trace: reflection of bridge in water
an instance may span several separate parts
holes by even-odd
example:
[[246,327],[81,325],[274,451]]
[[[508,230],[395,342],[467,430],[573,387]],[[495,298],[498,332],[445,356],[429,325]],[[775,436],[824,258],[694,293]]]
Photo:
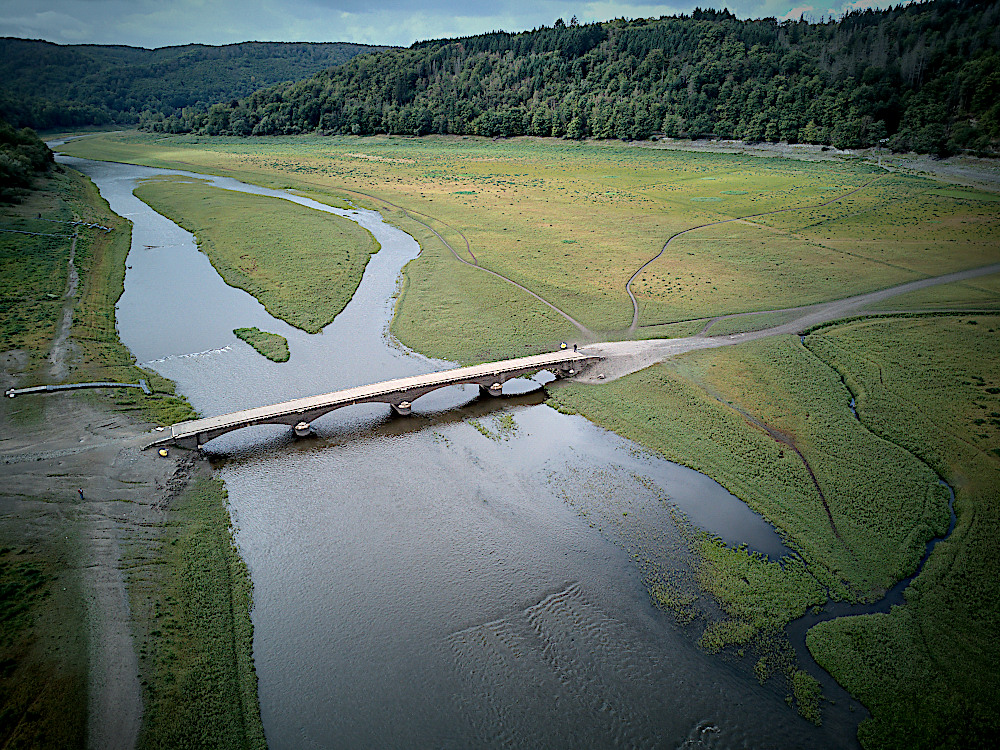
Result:
[[452,385],[477,384],[484,393],[499,397],[504,382],[515,377],[544,370],[551,371],[556,378],[575,376],[602,358],[567,350],[562,351],[401,378],[222,415],[178,423],[169,428],[169,432],[146,447],[171,444],[184,447],[195,448],[223,434],[246,427],[265,424],[280,424],[293,426],[298,435],[309,435],[311,422],[331,411],[350,405],[379,402],[389,404],[398,414],[409,414],[413,401],[431,391]]

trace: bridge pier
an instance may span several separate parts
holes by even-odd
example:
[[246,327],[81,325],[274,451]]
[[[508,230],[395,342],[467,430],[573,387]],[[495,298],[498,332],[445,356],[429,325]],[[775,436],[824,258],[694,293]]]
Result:
[[482,394],[498,397],[502,394],[502,382],[494,382],[487,386],[482,383],[478,384]]
[[398,403],[391,403],[390,405],[394,412],[399,415],[404,416],[411,414],[411,402],[407,401],[402,401]]

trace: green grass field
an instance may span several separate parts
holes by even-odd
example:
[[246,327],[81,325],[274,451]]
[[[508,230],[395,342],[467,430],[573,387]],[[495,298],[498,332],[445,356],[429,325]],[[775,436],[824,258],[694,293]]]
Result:
[[[55,328],[60,315],[67,281],[67,265],[73,228],[68,224],[74,217],[70,202],[62,197],[74,189],[71,176],[56,174],[49,180],[39,180],[45,188],[31,194],[22,204],[0,207],[0,237],[0,349],[5,350],[16,348],[36,352],[39,356],[55,335]],[[24,234],[20,232],[33,232],[39,235]]]
[[746,332],[763,330],[768,328],[785,324],[795,319],[797,312],[782,312],[750,314],[727,318],[717,321],[710,326],[706,333],[710,336],[718,336]]
[[157,564],[135,565],[129,590],[141,613],[135,616],[139,627],[138,641],[145,710],[138,748],[208,747],[217,748],[266,748],[259,713],[256,676],[252,656],[252,626],[249,614],[253,589],[249,575],[232,542],[225,491],[220,480],[197,480],[172,506]]
[[5,513],[0,528],[0,747],[9,748],[58,747],[83,749],[86,745],[87,701],[87,645],[85,604],[76,563],[76,529],[65,507],[52,508],[48,498],[23,498],[34,510],[21,509]]
[[1000,629],[1000,343],[1000,317],[980,315],[865,321],[824,330],[808,338],[815,352],[840,372],[857,397],[859,416],[873,432],[921,457],[955,488],[957,525],[949,539],[937,546],[921,574],[906,591],[907,604],[884,615],[844,618],[821,624],[811,630],[806,643],[821,664],[872,710],[873,718],[861,725],[860,738],[866,747],[987,747],[1000,719],[1000,651],[996,636]]
[[[455,137],[312,137],[233,139],[127,133],[78,139],[65,147],[73,154],[237,176],[258,184],[302,190],[321,200],[384,208],[387,200],[431,225],[467,260],[466,239],[480,264],[523,284],[594,331],[598,338],[612,338],[629,325],[632,313],[624,282],[676,232],[702,224],[768,211],[817,205],[868,183],[879,171],[855,160],[815,162],[641,148],[615,142],[583,143],[528,139],[505,141]],[[635,282],[643,326],[730,313],[777,309],[827,300],[1000,259],[1000,221],[991,195],[959,188],[942,192],[940,184],[923,178],[883,173],[873,185],[831,206],[701,229],[681,236]],[[403,342],[429,354],[471,361],[494,325],[481,317],[483,284],[470,282],[466,271],[446,268],[458,263],[435,236],[421,238],[425,254],[406,268],[410,283],[399,302],[394,330]],[[485,290],[490,300],[503,299],[525,311],[504,333],[511,352],[562,339],[562,319],[501,281],[495,292]],[[444,339],[435,323],[438,314],[466,321],[467,349]]]
[[190,180],[172,178],[147,181],[135,190],[136,196],[195,235],[200,247],[229,285],[243,289],[258,298],[270,314],[310,333],[318,332],[343,310],[356,290],[368,260],[380,248],[370,233],[346,219],[282,200],[224,190]]
[[933,472],[908,452],[877,437],[854,419],[849,409],[850,394],[835,373],[792,336],[766,339],[732,348],[695,352],[604,386],[572,385],[555,392],[559,403],[670,458],[712,476],[774,524],[806,562],[812,575],[838,599],[865,601],[878,599],[894,582],[914,571],[926,540],[947,526],[946,492],[938,486]]
[[255,327],[234,329],[233,333],[239,338],[247,343],[264,356],[274,362],[288,362],[290,355],[287,339],[279,335],[261,330]]
[[870,306],[870,310],[982,310],[986,311],[1000,309],[1000,274],[994,274],[967,281],[941,285],[898,296]]
[[118,340],[113,309],[123,291],[125,260],[130,247],[131,223],[113,213],[91,182],[77,172],[67,171],[42,181],[24,203],[0,210],[0,228],[60,235],[43,237],[0,231],[0,297],[4,301],[0,313],[0,351],[18,349],[27,353],[30,385],[51,381],[43,368],[62,313],[73,229],[66,221],[80,220],[113,228],[111,232],[81,227],[77,237],[75,262],[80,278],[70,335],[80,356],[70,358],[71,370],[65,382],[104,380],[133,383],[144,377],[155,392],[149,397],[137,389],[118,389],[110,393],[93,392],[86,397],[98,398],[120,410],[134,413],[141,417],[164,425],[190,418],[194,413],[187,401],[176,396],[173,384],[155,373],[137,368],[130,352]]

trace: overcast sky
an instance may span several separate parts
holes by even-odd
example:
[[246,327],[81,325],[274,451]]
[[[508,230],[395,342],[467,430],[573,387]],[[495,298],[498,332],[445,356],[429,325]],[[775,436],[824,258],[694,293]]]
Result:
[[599,0],[576,2],[561,0],[0,0],[0,36],[43,39],[63,44],[121,44],[151,48],[192,43],[217,45],[248,41],[336,41],[407,46],[419,40],[477,34],[493,30],[519,31],[551,24],[561,16],[567,23],[574,14],[583,23],[620,18],[642,18],[691,12],[695,6],[731,9],[740,18],[774,17],[783,18],[838,16],[851,8],[884,7],[897,3],[882,0],[703,0]]

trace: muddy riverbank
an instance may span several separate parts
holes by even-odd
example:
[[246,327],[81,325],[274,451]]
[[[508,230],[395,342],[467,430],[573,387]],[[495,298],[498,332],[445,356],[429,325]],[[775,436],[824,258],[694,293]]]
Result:
[[[69,521],[77,529],[78,554],[67,563],[78,571],[83,585],[89,646],[88,746],[96,748],[132,748],[138,735],[143,705],[126,576],[121,563],[126,544],[155,544],[170,501],[192,474],[210,472],[207,461],[172,457],[164,458],[141,452],[152,425],[130,419],[87,396],[59,393],[2,400],[0,404],[0,482],[5,487],[1,503],[6,524],[14,524],[26,517],[36,529]],[[4,358],[0,378],[5,389],[18,381],[17,358],[9,353]],[[40,507],[53,512],[35,513]]]

